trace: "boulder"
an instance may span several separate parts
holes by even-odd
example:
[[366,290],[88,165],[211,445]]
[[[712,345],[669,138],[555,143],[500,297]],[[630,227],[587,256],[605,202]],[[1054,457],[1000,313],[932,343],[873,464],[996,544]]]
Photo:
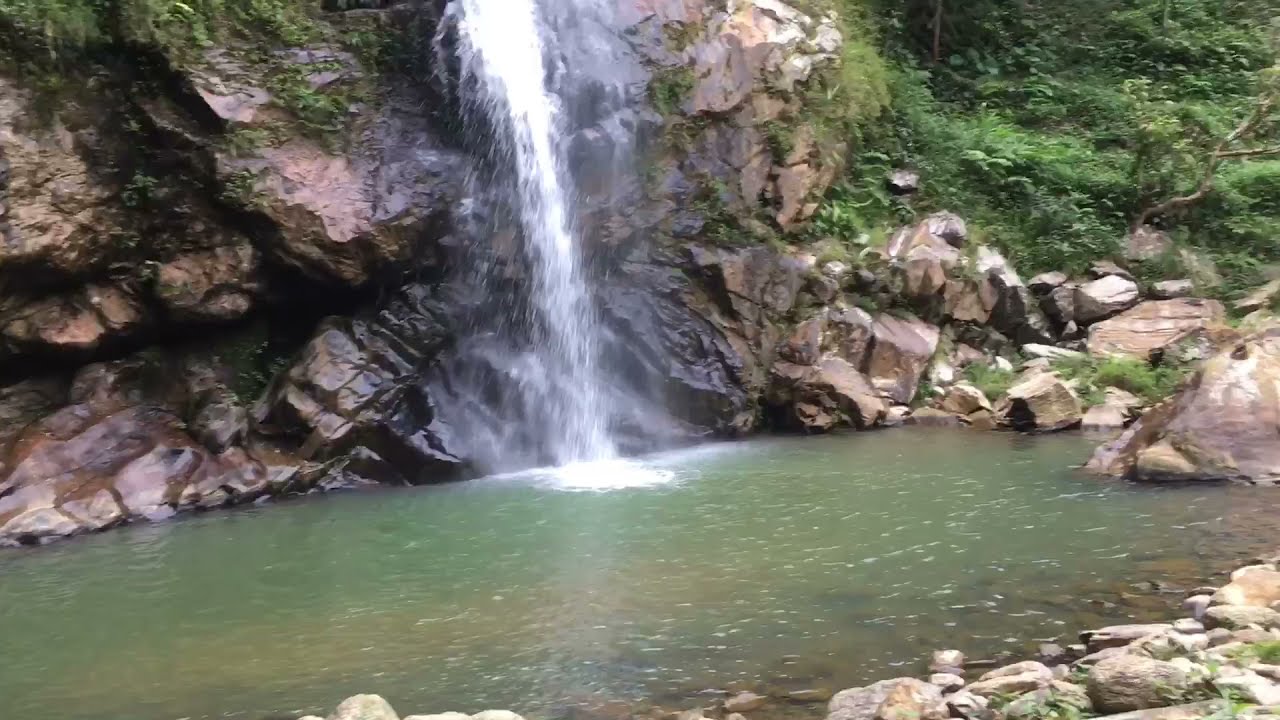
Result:
[[1093,279],[1099,279],[1111,276],[1118,276],[1132,281],[1135,279],[1131,272],[1110,260],[1096,260],[1091,262],[1087,272],[1088,276]]
[[1195,291],[1194,283],[1188,279],[1159,281],[1153,284],[1150,289],[1149,294],[1153,299],[1163,300],[1184,298],[1192,296]]
[[1096,471],[1147,481],[1232,480],[1269,484],[1280,479],[1280,443],[1275,442],[1275,428],[1280,421],[1280,398],[1274,389],[1280,380],[1280,331],[1266,331],[1236,343],[1209,359],[1175,397],[1152,410],[1117,440],[1098,449],[1088,466]]
[[1225,319],[1225,311],[1220,302],[1193,298],[1144,302],[1119,315],[1094,325],[1089,329],[1088,348],[1091,355],[1127,355],[1145,360],[1155,351],[1166,349],[1194,334]]
[[1232,581],[1215,592],[1211,599],[1213,605],[1239,605],[1269,608],[1280,601],[1280,572],[1266,569],[1251,569],[1233,576]]
[[1007,405],[1004,411],[1005,421],[1018,430],[1052,432],[1068,429],[1079,424],[1082,419],[1082,409],[1080,401],[1072,387],[1054,373],[1039,373],[1014,385],[1007,394]]
[[771,371],[771,382],[766,401],[787,427],[824,433],[840,424],[868,430],[880,423],[885,417],[888,409],[886,404],[864,376],[849,362],[839,357],[829,356],[815,366],[803,366],[786,363],[776,363]]
[[992,411],[991,403],[979,389],[967,383],[958,383],[949,388],[940,406],[943,411],[967,416],[980,410]]
[[1081,325],[1089,325],[1117,314],[1135,305],[1139,299],[1139,287],[1133,280],[1118,274],[1111,274],[1079,286],[1076,290],[1074,301],[1074,320]]
[[1188,676],[1174,664],[1137,655],[1121,654],[1101,660],[1090,669],[1086,685],[1089,697],[1095,709],[1102,713],[1119,713],[1171,705],[1188,689]]
[[940,334],[938,328],[913,317],[900,317],[888,314],[880,314],[875,317],[873,327],[874,341],[867,367],[867,374],[876,390],[886,397],[898,403],[909,404],[915,396],[921,379],[938,346]]
[[945,211],[941,211],[932,214],[925,219],[924,223],[930,234],[941,238],[954,247],[963,247],[968,236],[966,222],[956,214]]
[[1280,612],[1267,608],[1250,606],[1221,605],[1211,607],[1206,611],[1203,621],[1206,628],[1210,629],[1223,628],[1231,630],[1242,630],[1255,625],[1264,629],[1280,628]]
[[986,246],[978,247],[975,268],[982,282],[980,295],[990,310],[989,324],[996,330],[1021,344],[1030,343],[1053,344],[1054,336],[1048,321],[1031,291],[1022,281],[1012,266],[1003,256]]
[[898,678],[878,682],[867,687],[844,690],[836,694],[829,703],[827,720],[942,720],[947,716],[941,709],[943,698],[941,690],[936,686],[911,678]]
[[1076,292],[1079,286],[1073,283],[1068,283],[1052,289],[1040,299],[1040,306],[1045,315],[1059,326],[1065,326],[1071,324],[1076,324],[1075,305]]
[[1268,706],[1275,705],[1280,706],[1280,686],[1270,679],[1253,672],[1229,666],[1221,669],[1212,681],[1215,688],[1221,693],[1231,693],[1245,702]]
[[326,720],[399,720],[399,717],[387,701],[380,696],[368,694],[369,695],[357,695],[344,700]]
[[1127,423],[1127,418],[1123,410],[1109,404],[1103,404],[1089,408],[1084,414],[1081,425],[1082,429],[1086,431],[1105,432],[1123,429]]
[[1054,271],[1040,274],[1032,278],[1027,284],[1030,289],[1037,295],[1046,295],[1067,283],[1069,278],[1065,273]]
[[908,195],[916,193],[920,188],[920,177],[919,173],[909,170],[895,170],[890,175],[888,179],[888,184],[890,189],[894,194],[901,195]]
[[947,697],[946,701],[948,709],[952,717],[968,720],[985,720],[996,717],[988,708],[990,702],[987,698],[974,694],[966,690],[962,690]]

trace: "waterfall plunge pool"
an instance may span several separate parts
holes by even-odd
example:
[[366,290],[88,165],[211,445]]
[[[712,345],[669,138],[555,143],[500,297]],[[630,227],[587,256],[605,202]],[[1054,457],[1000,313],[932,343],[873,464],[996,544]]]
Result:
[[1153,591],[1150,583],[1186,587],[1269,547],[1280,499],[1272,490],[1237,487],[1140,488],[1096,479],[1069,468],[1086,458],[1093,442],[1077,436],[1038,437],[913,428],[848,436],[768,439],[671,453],[624,465],[630,476],[532,472],[432,488],[380,490],[308,499],[114,531],[38,549],[0,554],[0,633],[4,649],[0,702],[6,717],[56,716],[68,720],[174,720],[178,718],[283,718],[330,709],[343,697],[362,692],[382,693],[403,713],[509,708],[533,717],[554,717],[615,701],[694,705],[698,691],[730,685],[779,689],[840,688],[915,671],[931,649],[955,645],[973,656],[1029,650],[1037,640],[1068,639],[1082,627],[1167,616],[1183,595]]

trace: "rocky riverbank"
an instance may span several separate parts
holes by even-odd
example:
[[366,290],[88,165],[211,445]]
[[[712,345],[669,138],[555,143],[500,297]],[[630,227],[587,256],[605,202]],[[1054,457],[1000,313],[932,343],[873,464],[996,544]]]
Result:
[[[820,718],[814,704],[827,702],[825,720],[1033,720],[1095,718],[1118,720],[1184,720],[1275,717],[1280,709],[1280,556],[1265,558],[1234,571],[1223,586],[1191,589],[1182,605],[1187,615],[1164,622],[1105,627],[1080,632],[1078,644],[1041,644],[1038,658],[996,666],[980,661],[969,662],[962,650],[939,650],[930,659],[929,674],[921,678],[899,677],[837,692],[816,688],[775,697],[750,691],[727,693],[713,703],[686,710],[615,708],[609,717],[642,720],[751,720],[776,717]],[[345,700],[326,720],[401,720],[388,702],[377,695],[360,695]],[[489,711],[470,716],[457,712],[407,716],[402,720],[521,720],[510,711]],[[322,720],[314,715],[299,720]]]

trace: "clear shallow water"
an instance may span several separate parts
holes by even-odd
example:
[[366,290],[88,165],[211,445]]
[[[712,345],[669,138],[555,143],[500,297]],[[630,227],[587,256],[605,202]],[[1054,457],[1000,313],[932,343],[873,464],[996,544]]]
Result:
[[1162,614],[1182,596],[1151,593],[1147,580],[1189,585],[1251,553],[1271,549],[1280,493],[1244,488],[1135,488],[1100,481],[1067,468],[1084,460],[1093,444],[1079,437],[1027,438],[1005,434],[913,429],[842,437],[770,440],[697,449],[653,458],[630,488],[583,492],[583,467],[573,477],[533,472],[438,488],[391,490],[304,500],[153,526],[131,528],[26,552],[0,554],[0,708],[5,716],[94,720],[285,717],[330,707],[354,692],[381,692],[403,713],[507,707],[541,717],[602,701],[654,699],[675,704],[702,689],[740,682],[776,687],[844,686],[910,671],[931,648],[956,645],[976,655],[1023,650],[1028,639],[1068,637],[1083,626]]

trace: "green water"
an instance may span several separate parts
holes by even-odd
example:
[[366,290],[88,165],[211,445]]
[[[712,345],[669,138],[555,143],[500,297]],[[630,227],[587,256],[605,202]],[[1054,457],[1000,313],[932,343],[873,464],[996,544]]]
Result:
[[354,692],[381,692],[403,713],[507,707],[541,717],[608,700],[679,702],[701,690],[736,682],[767,687],[843,686],[917,670],[918,659],[935,647],[956,645],[975,655],[1024,650],[1029,639],[1069,638],[1079,627],[1165,613],[1182,596],[1151,593],[1147,580],[1189,584],[1266,545],[1280,501],[1275,491],[1214,488],[1145,489],[1104,482],[1069,469],[1086,458],[1093,443],[1078,437],[1028,438],[1005,434],[913,430],[813,439],[783,439],[719,446],[661,456],[648,463],[674,475],[666,484],[601,492],[569,492],[537,474],[450,486],[329,496],[122,530],[0,557],[0,709],[4,718],[55,717],[65,720],[173,720],[177,718],[275,718],[328,708]]

